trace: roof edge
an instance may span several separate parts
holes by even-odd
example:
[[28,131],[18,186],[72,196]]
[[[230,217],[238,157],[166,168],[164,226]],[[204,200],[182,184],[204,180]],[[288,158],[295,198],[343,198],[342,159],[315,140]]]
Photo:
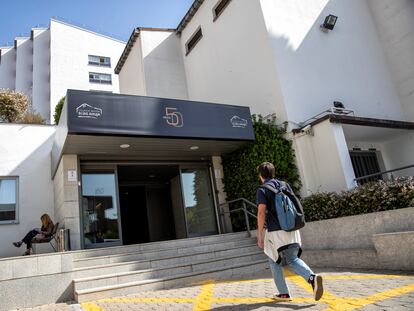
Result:
[[59,19],[55,17],[52,17],[51,19],[51,23],[53,21],[64,25],[78,29],[84,31],[109,39],[121,43],[125,44],[126,42],[119,39],[117,39],[108,35],[103,34],[80,26],[75,25],[65,21]]
[[410,122],[406,121],[385,119],[374,118],[362,117],[351,116],[336,114],[328,114],[302,127],[291,130],[293,134],[301,133],[304,127],[309,126],[313,126],[323,122],[323,121],[328,120],[332,123],[346,124],[353,125],[363,126],[378,127],[386,128],[401,129],[414,130],[414,122]]
[[191,20],[201,6],[203,4],[204,0],[195,0],[187,12],[178,25],[176,31],[177,35],[181,35],[181,34],[183,30]]
[[130,52],[133,48],[134,44],[139,36],[140,32],[140,28],[134,28],[134,29],[131,34],[120,57],[114,70],[115,74],[119,74],[128,57]]

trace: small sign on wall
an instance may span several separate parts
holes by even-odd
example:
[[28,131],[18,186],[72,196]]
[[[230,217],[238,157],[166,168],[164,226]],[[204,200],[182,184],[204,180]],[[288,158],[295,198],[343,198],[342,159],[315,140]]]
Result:
[[221,170],[219,169],[214,169],[215,177],[217,179],[223,178],[222,177]]
[[77,171],[75,170],[68,170],[67,173],[68,173],[67,176],[69,182],[76,182],[77,180]]

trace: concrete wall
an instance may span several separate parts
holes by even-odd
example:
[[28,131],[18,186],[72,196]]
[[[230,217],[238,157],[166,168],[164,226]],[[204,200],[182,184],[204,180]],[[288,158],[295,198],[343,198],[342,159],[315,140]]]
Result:
[[[146,96],[163,97],[183,99],[187,99],[187,85],[183,62],[183,57],[180,48],[180,40],[173,31],[156,31],[142,29],[140,35],[141,40],[146,90]],[[134,77],[139,74],[139,71]]]
[[32,103],[32,108],[38,113],[40,113],[48,122],[50,114],[50,87],[49,89],[50,81],[50,31],[47,29],[32,29],[33,37],[33,80]]
[[[289,1],[279,0],[260,0],[265,20],[273,56],[287,109],[288,120],[298,124],[332,106],[332,101],[339,100],[348,108],[354,110],[358,116],[392,119],[405,119],[397,92],[394,86],[378,34],[366,1],[354,0],[345,1],[339,0],[312,0],[308,1],[296,0]],[[328,14],[338,15],[338,21],[333,31],[324,34],[319,28]]]
[[0,88],[11,89],[15,89],[16,61],[16,50],[12,47],[0,47],[1,54],[0,69]]
[[121,94],[140,95],[146,95],[145,79],[143,65],[142,52],[141,41],[141,37],[138,37],[131,50],[126,61],[125,62],[119,75],[119,85]]
[[306,196],[316,192],[325,191],[338,191],[354,187],[353,179],[355,178],[344,133],[341,125],[332,123],[327,120],[312,127],[312,133],[304,133],[296,134],[293,138],[293,147],[295,151],[302,183],[302,195]]
[[[0,257],[13,256],[21,255],[24,251],[24,247],[18,249],[13,246],[11,242],[21,240],[30,229],[41,227],[40,216],[44,213],[48,213],[54,221],[53,198],[53,185],[51,179],[51,164],[50,151],[52,147],[55,130],[53,126],[28,125],[14,124],[0,124],[0,176],[15,176],[19,178],[19,210],[18,223],[14,224],[0,224]],[[37,247],[37,252],[48,252],[53,251],[49,244],[42,244]]]
[[[216,191],[216,196],[218,200],[217,204],[219,205],[224,203],[228,200],[224,189],[224,181],[223,183],[224,173],[222,163],[222,158],[218,156],[212,156],[212,167],[215,185]],[[222,233],[228,233],[233,232],[229,210],[229,205],[224,205],[220,207],[222,208],[218,208],[219,212],[224,212],[224,214],[219,216],[221,217],[219,219],[222,231]]]
[[[93,90],[108,91],[119,93],[119,88],[118,75],[114,74],[114,68],[126,44],[117,40],[101,35],[52,19],[50,26],[51,54],[50,74],[51,80],[50,88],[51,90],[50,101],[51,120],[56,105],[61,98],[66,95],[67,89]],[[112,74],[112,84],[89,83],[89,72]],[[110,57],[111,61],[111,67],[105,67],[88,65],[88,55],[93,55]]]
[[[70,241],[72,250],[77,250],[81,249],[81,233],[80,222],[79,199],[79,192],[78,183],[80,179],[78,168],[78,159],[77,155],[69,155],[67,154],[62,156],[56,173],[53,180],[54,204],[54,210],[56,222],[60,222],[60,226],[70,230]],[[73,181],[69,180],[68,175],[69,171],[75,171],[77,176],[78,181]]]
[[250,106],[252,113],[266,115],[276,112],[281,119],[285,119],[285,112],[282,94],[277,77],[274,58],[271,51],[262,12],[259,1],[243,0],[231,1],[227,7],[214,23],[212,8],[216,5],[217,0],[206,0],[182,32],[181,37],[181,45],[182,55],[186,54],[185,44],[197,29],[201,26],[203,34],[202,38],[188,55],[183,57],[187,81],[189,99],[203,101],[225,103],[237,105]]
[[32,100],[33,74],[32,75],[33,67],[33,41],[29,38],[15,38],[17,48],[16,49],[16,71],[15,90],[21,92],[25,93],[28,97],[31,102]]
[[[413,131],[406,131],[408,132],[384,143],[382,145],[383,150],[382,155],[386,168],[393,169],[405,166],[414,164],[414,135]],[[414,168],[408,169],[393,173],[395,177],[396,176],[414,176]]]
[[313,250],[327,250],[350,249],[374,249],[373,234],[414,231],[414,207],[401,209],[353,216],[318,221],[308,223],[301,231],[302,244],[304,249]]
[[19,308],[30,307],[47,304],[54,302],[64,302],[73,300],[72,273],[73,265],[72,254],[68,253],[55,253],[53,254],[32,256],[18,257],[7,259],[0,259],[0,310],[10,310]]
[[413,56],[414,46],[414,2],[411,0],[369,0],[368,2],[371,9],[381,42],[386,55],[394,83],[398,91],[399,97],[401,101],[406,120],[414,121],[414,60]]

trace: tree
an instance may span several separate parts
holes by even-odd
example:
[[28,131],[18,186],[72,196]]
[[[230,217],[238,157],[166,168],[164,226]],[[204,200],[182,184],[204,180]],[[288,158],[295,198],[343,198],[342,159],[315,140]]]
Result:
[[65,98],[66,98],[65,96],[61,98],[56,106],[55,105],[54,121],[56,125],[59,123],[60,118],[64,103],[65,103]]
[[30,103],[28,98],[25,94],[11,90],[0,89],[0,119],[7,122],[14,123],[21,121],[24,116],[27,112]]

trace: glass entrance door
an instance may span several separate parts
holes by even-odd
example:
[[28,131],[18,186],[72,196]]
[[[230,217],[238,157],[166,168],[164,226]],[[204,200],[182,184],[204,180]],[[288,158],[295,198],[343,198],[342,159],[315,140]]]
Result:
[[182,189],[184,198],[185,215],[187,224],[188,237],[192,237],[215,234],[217,233],[217,224],[214,206],[209,175],[207,168],[181,168]]
[[121,240],[120,236],[117,197],[116,184],[116,177],[114,173],[82,173],[82,205],[83,227],[83,232],[84,244],[86,248],[121,245]]

